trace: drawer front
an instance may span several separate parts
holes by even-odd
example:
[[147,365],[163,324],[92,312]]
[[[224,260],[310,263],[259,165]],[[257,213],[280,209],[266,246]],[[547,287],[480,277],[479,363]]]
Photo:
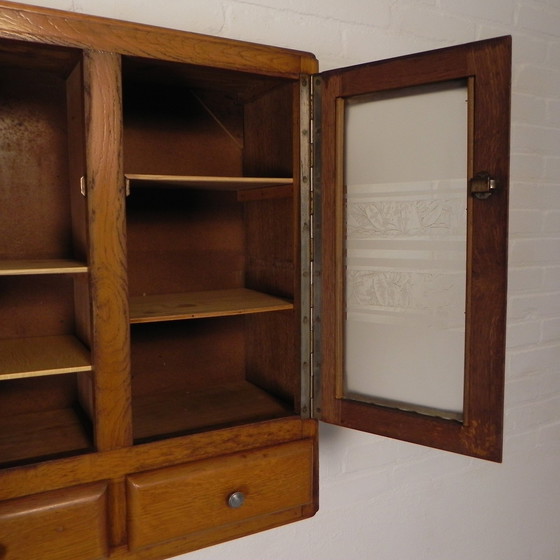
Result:
[[197,532],[226,526],[250,520],[253,527],[255,518],[300,507],[313,502],[313,440],[303,440],[295,442],[228,456],[221,457],[129,476],[127,482],[130,548],[135,549],[189,535]]
[[48,492],[7,501],[0,503],[0,560],[101,560],[108,557],[106,483],[96,483]]

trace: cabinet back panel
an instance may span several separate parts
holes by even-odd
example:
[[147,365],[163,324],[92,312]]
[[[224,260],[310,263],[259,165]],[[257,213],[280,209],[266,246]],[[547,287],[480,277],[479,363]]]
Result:
[[242,222],[242,208],[231,193],[174,190],[170,189],[139,189],[132,192],[127,203],[127,221],[129,288],[131,296],[147,294],[170,293],[242,287],[244,264],[244,234]]
[[0,84],[0,194],[0,258],[11,259],[69,257],[72,253],[70,200],[68,186],[66,90],[65,81],[56,75],[42,71],[0,66],[2,77]]
[[0,383],[0,417],[8,417],[20,414],[24,414],[70,407],[77,402],[76,375],[72,374],[63,374],[65,375],[50,376],[22,379],[5,380]]
[[245,350],[244,317],[230,317],[225,319],[202,319],[139,325],[132,325],[132,385],[133,395],[141,395],[179,390],[195,390],[245,379]]
[[218,104],[219,109],[211,109],[206,103],[214,105],[213,100],[203,93],[197,94],[183,87],[160,87],[140,82],[130,83],[125,81],[123,94],[124,112],[124,159],[125,173],[185,175],[228,176],[241,175],[242,135],[241,107],[234,106],[230,100],[222,107]]
[[62,276],[30,276],[0,277],[0,338],[32,337],[37,336],[50,336],[64,334],[72,334],[74,330],[74,314],[72,277]]

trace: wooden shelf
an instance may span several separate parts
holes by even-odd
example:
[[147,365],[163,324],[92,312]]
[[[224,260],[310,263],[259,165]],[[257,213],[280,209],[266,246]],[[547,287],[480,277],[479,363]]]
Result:
[[289,416],[295,413],[291,408],[265,391],[246,381],[242,381],[191,392],[177,391],[142,396],[133,400],[133,429],[135,442],[139,443],[161,438],[181,435],[253,422]]
[[8,339],[0,340],[0,380],[43,376],[88,371],[92,370],[89,352],[73,335]]
[[126,174],[127,192],[133,187],[139,187],[214,190],[219,191],[230,191],[237,192],[238,200],[243,201],[277,198],[283,198],[292,196],[293,190],[293,178],[287,178],[226,177],[200,176],[157,175],[139,174]]
[[282,186],[291,186],[293,182],[292,178],[271,178],[237,177],[195,176],[163,175],[135,174],[126,174],[125,178],[132,187],[143,187],[165,186],[179,188],[201,189],[227,191],[236,191],[246,189],[262,188]]
[[293,309],[293,302],[252,290],[244,289],[206,291],[174,294],[133,297],[130,301],[130,323],[142,323],[238,315],[287,310]]
[[0,417],[0,465],[7,466],[39,460],[82,453],[92,449],[92,443],[88,428],[78,412],[68,408]]
[[31,275],[54,274],[66,274],[87,273],[88,269],[87,265],[81,262],[68,259],[42,259],[38,260],[14,260],[0,261],[0,276]]

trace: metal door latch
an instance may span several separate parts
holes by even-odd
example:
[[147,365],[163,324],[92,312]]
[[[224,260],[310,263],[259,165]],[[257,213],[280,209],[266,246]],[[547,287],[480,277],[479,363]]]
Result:
[[472,195],[478,199],[486,199],[497,190],[497,181],[493,178],[492,178],[488,172],[478,172],[470,181],[470,190]]

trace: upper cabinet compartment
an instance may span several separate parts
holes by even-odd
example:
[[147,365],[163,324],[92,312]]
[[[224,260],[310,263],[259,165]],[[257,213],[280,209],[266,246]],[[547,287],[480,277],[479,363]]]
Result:
[[124,157],[126,173],[198,176],[246,177],[291,177],[293,171],[291,122],[293,118],[292,93],[293,81],[260,75],[181,64],[125,57],[123,61],[123,86],[125,133],[125,150]]
[[[259,289],[272,295],[293,299],[294,210],[293,183],[294,155],[293,125],[294,81],[244,73],[124,57],[123,63],[124,167],[129,191],[127,217],[128,229],[129,288],[132,296],[239,288]],[[287,274],[264,277],[267,266],[264,261],[286,270]],[[150,268],[145,267],[147,251],[150,255]],[[182,257],[185,251],[189,252],[188,260]],[[241,203],[256,200],[259,204]]]
[[130,302],[133,411],[134,435],[137,441],[294,414],[299,408],[299,293],[298,186],[293,175],[299,152],[299,129],[294,109],[299,106],[298,80],[175,63],[123,57],[124,170],[127,187],[127,249]]
[[[75,260],[85,263],[85,250],[80,244],[78,228],[84,228],[83,212],[73,218],[73,208],[70,184],[69,146],[77,141],[71,137],[75,115],[70,114],[74,104],[73,73],[79,63],[79,52],[69,49],[33,45],[5,40],[0,43],[0,64],[2,71],[0,94],[2,114],[0,143],[1,171],[0,205],[3,217],[13,217],[0,220],[0,269],[7,273],[11,267],[15,271],[42,272],[59,267],[63,269],[78,266],[71,263],[64,265],[56,261]],[[17,264],[11,261],[30,261]]]

